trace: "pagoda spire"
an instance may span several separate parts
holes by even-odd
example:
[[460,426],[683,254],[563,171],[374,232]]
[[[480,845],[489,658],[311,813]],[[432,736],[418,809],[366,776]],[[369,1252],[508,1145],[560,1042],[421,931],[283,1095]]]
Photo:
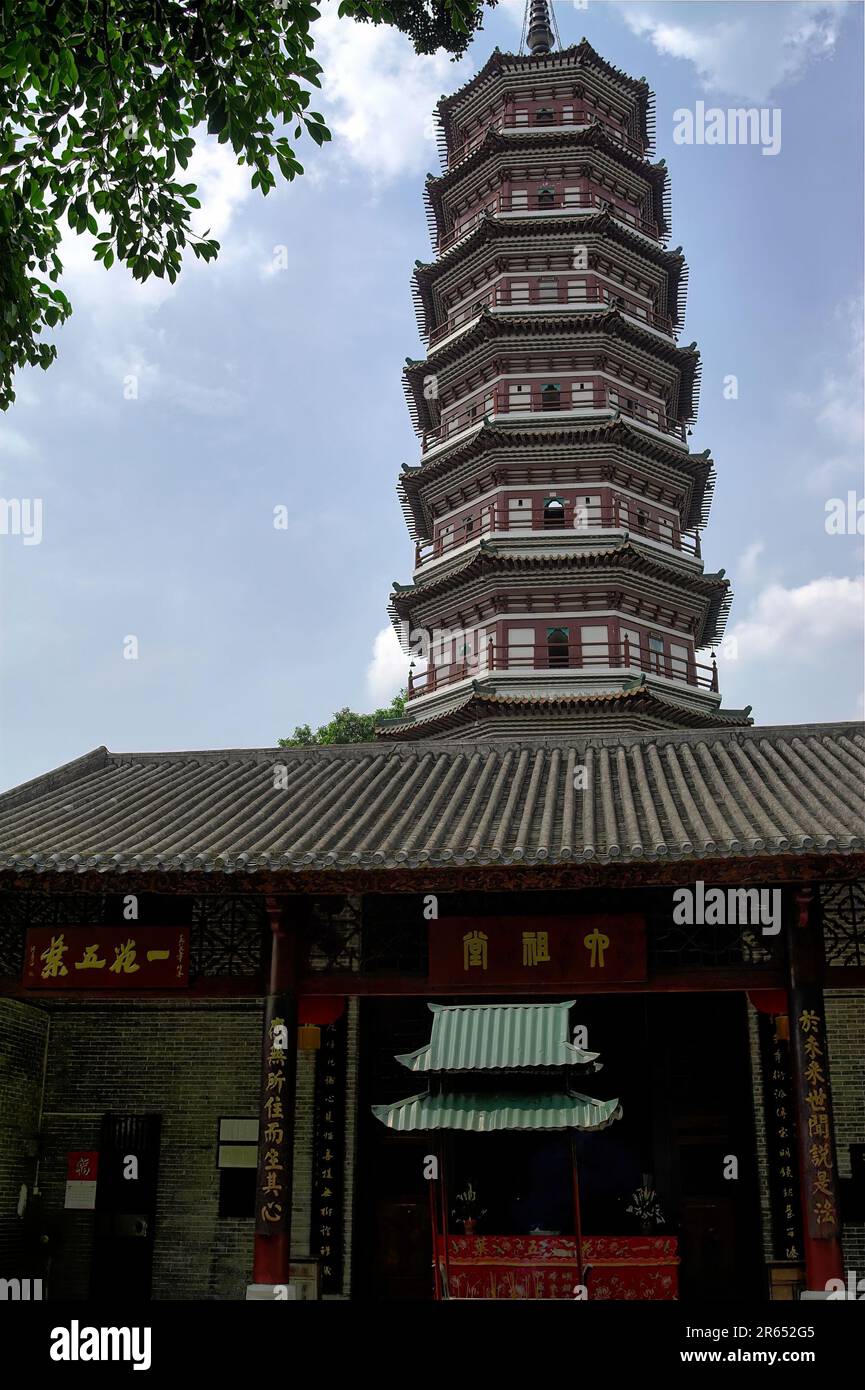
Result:
[[554,46],[555,40],[550,3],[546,0],[527,0],[524,30],[526,34],[526,45],[531,55],[549,53]]

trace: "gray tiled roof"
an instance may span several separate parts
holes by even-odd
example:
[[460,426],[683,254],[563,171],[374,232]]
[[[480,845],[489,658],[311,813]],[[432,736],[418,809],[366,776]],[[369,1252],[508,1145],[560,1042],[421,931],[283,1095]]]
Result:
[[[0,870],[68,871],[149,869],[252,872],[258,869],[322,870],[433,865],[642,861],[668,857],[696,858],[811,852],[847,852],[863,847],[865,741],[861,724],[845,724],[508,741],[377,744],[315,748],[119,754],[101,748],[0,797]],[[588,790],[574,789],[577,767],[585,766]]]

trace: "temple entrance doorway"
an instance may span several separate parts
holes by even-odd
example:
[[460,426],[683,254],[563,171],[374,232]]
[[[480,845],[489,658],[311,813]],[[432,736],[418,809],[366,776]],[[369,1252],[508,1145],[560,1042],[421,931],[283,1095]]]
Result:
[[[430,1003],[449,1005],[498,1001],[437,998],[364,999],[361,1003],[358,1151],[353,1251],[353,1297],[386,1301],[435,1297],[430,1184],[423,1175],[430,1156],[442,1155],[447,1165],[447,1212],[435,1211],[438,1229],[446,1217],[450,1232],[470,1231],[506,1240],[537,1233],[574,1234],[571,1159],[575,1151],[579,1178],[581,1236],[588,1249],[604,1254],[608,1237],[623,1243],[642,1237],[674,1237],[678,1263],[678,1298],[689,1303],[764,1297],[750,1061],[745,995],[734,993],[581,995],[568,1015],[583,1048],[600,1054],[603,1067],[585,1082],[584,1090],[600,1100],[619,1098],[622,1117],[595,1134],[567,1134],[485,1133],[396,1133],[379,1121],[371,1109],[426,1091],[429,1081],[395,1059],[430,1041]],[[589,1275],[589,1289],[610,1287],[598,1267]],[[738,1161],[738,1178],[728,1178],[730,1156]],[[486,1076],[480,1085],[495,1092],[495,1079]]]

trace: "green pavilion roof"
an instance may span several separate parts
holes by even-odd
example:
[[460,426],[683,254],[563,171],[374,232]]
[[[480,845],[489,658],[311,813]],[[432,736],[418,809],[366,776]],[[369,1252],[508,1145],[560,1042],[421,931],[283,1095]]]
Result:
[[523,1131],[601,1130],[619,1118],[621,1110],[617,1099],[598,1101],[572,1091],[547,1092],[539,1094],[508,1091],[495,1094],[466,1092],[436,1095],[424,1093],[389,1104],[372,1106],[373,1114],[390,1129],[399,1132],[450,1130],[484,1133]]
[[395,1058],[410,1070],[419,1073],[485,1071],[582,1066],[594,1063],[599,1053],[584,1051],[569,1041],[569,1011],[576,1001],[572,999],[562,1003],[539,1004],[443,1006],[431,1002],[428,1006],[434,1017],[430,1042],[410,1053],[399,1055]]

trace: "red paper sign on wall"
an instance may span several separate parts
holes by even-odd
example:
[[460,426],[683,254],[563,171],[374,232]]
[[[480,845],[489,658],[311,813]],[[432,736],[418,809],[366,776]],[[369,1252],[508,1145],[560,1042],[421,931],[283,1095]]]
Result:
[[67,1182],[77,1182],[96,1181],[98,1174],[98,1151],[69,1151],[67,1155]]
[[646,976],[646,933],[644,917],[635,914],[586,917],[449,918],[429,923],[429,977],[432,984],[476,983],[479,987],[504,983],[560,982],[569,985],[644,980]]
[[137,990],[181,988],[188,984],[189,934],[186,927],[140,927],[134,922],[121,927],[32,928],[27,931],[22,982],[27,988],[70,990]]

